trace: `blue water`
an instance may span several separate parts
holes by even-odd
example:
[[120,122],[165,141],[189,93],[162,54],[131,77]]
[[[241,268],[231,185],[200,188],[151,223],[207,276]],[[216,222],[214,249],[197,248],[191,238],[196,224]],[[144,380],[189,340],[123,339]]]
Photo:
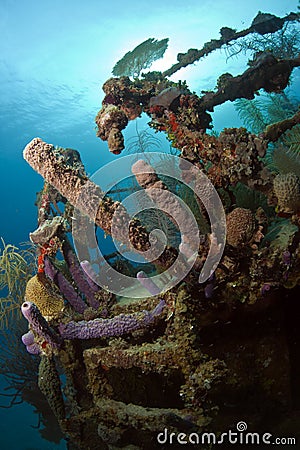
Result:
[[[201,48],[203,43],[213,38],[218,38],[218,30],[224,25],[241,30],[249,26],[259,9],[282,16],[291,11],[296,11],[298,2],[294,0],[253,0],[249,2],[230,0],[188,0],[184,2],[178,0],[124,1],[109,2],[101,0],[82,1],[36,0],[1,0],[0,5],[0,28],[1,32],[0,55],[0,181],[1,211],[0,234],[7,243],[17,244],[28,240],[28,233],[36,228],[35,194],[43,185],[42,179],[22,160],[22,150],[31,139],[38,136],[50,143],[79,150],[87,171],[90,175],[104,164],[116,158],[108,152],[107,145],[95,137],[94,118],[101,105],[103,94],[100,86],[111,76],[111,68],[124,54],[149,37],[160,39],[170,37],[169,46],[164,61],[155,63],[155,69],[163,70],[176,61],[176,54],[191,48]],[[38,431],[31,427],[37,425],[37,416],[31,407],[24,403],[9,409],[0,409],[0,450],[46,450],[67,448],[64,441],[57,445],[42,439]],[[247,61],[231,59],[226,63],[226,55],[220,51],[215,53],[196,65],[178,72],[172,79],[186,79],[190,87],[198,93],[202,90],[213,89],[220,73],[229,72],[235,75],[245,70]],[[227,104],[215,110],[214,125],[216,130],[231,126],[241,126],[232,104]],[[135,127],[132,123],[126,132],[127,138],[135,133]],[[139,119],[139,129],[145,127],[146,119]],[[299,75],[295,75],[294,82],[299,84]]]
[[23,404],[17,405],[10,409],[0,409],[0,419],[1,423],[0,428],[0,448],[4,450],[43,450],[66,449],[66,443],[63,439],[58,445],[41,438],[40,434],[36,428],[38,421],[38,416],[34,412],[34,408],[24,403]]

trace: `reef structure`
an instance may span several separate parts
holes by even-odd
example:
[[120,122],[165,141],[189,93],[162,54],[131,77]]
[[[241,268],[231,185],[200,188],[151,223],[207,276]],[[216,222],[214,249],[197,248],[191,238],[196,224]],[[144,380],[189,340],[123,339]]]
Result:
[[[270,142],[278,140],[283,133],[299,124],[299,114],[267,127],[263,134],[256,135],[243,128],[227,128],[217,136],[208,133],[214,106],[239,98],[253,98],[258,88],[273,93],[281,92],[287,85],[293,70],[300,65],[300,59],[279,59],[268,52],[258,55],[242,76],[221,76],[215,91],[198,96],[187,88],[186,84],[172,82],[166,77],[222,45],[250,33],[274,33],[286,22],[298,20],[298,14],[291,14],[282,18],[260,12],[249,28],[239,33],[226,27],[221,29],[221,40],[208,42],[200,52],[194,49],[178,56],[178,64],[162,74],[149,74],[133,81],[128,77],[111,78],[104,83],[104,101],[96,119],[98,137],[108,142],[109,150],[118,155],[126,147],[122,133],[127,124],[144,112],[151,118],[151,128],[165,133],[172,145],[180,151],[182,178],[187,179],[193,175],[187,168],[186,160],[203,172],[218,191],[224,205],[227,227],[226,245],[220,263],[204,284],[198,284],[198,275],[211,245],[218,253],[219,245],[209,227],[201,199],[193,198],[200,210],[199,223],[207,229],[197,249],[193,248],[193,237],[187,231],[180,244],[184,254],[183,265],[196,250],[197,256],[193,268],[178,285],[166,291],[154,284],[150,274],[138,268],[133,275],[150,294],[147,298],[129,301],[118,298],[96,284],[92,266],[88,260],[79,261],[66,235],[72,231],[72,211],[76,208],[106,234],[111,234],[114,215],[118,209],[117,231],[120,242],[129,240],[134,250],[151,253],[150,233],[140,220],[131,219],[123,205],[103,194],[100,188],[87,177],[78,153],[69,149],[56,148],[36,137],[24,148],[23,157],[46,181],[38,207],[38,229],[29,235],[38,250],[38,273],[28,282],[22,311],[30,330],[21,338],[28,351],[40,356],[39,385],[69,442],[69,448],[90,449],[130,448],[150,450],[162,448],[156,436],[164,430],[186,437],[213,431],[218,434],[236,425],[241,413],[249,426],[260,429],[266,426],[265,419],[275,408],[278,416],[267,423],[275,431],[285,417],[292,416],[293,378],[290,370],[297,359],[290,344],[293,334],[282,317],[287,316],[291,322],[300,279],[299,204],[299,178],[293,173],[277,175],[270,171],[264,160]],[[138,184],[158,206],[181,211],[178,201],[168,205],[169,188],[149,164],[139,161],[131,168]],[[178,255],[178,249],[167,245],[162,254],[151,261],[158,272],[168,267]],[[64,203],[63,212],[57,206],[57,198]]]

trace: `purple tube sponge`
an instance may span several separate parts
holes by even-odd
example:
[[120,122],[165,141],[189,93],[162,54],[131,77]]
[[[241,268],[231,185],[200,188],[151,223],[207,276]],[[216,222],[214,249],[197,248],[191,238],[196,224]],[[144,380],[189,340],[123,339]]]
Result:
[[151,312],[145,311],[129,314],[121,314],[109,319],[98,318],[93,320],[76,322],[72,321],[66,324],[59,324],[59,331],[62,337],[66,339],[82,339],[103,338],[119,336],[123,335],[136,330],[144,328],[151,324],[158,315],[160,315],[165,305],[164,299],[160,301],[160,302]]
[[44,269],[46,274],[58,287],[60,291],[68,302],[73,308],[77,312],[82,314],[87,307],[87,305],[76,291],[72,285],[59,270],[56,269],[51,262],[48,257],[45,257],[44,262]]
[[84,272],[86,276],[87,281],[92,290],[95,292],[99,291],[99,286],[93,281],[97,279],[97,275],[89,261],[85,260],[80,262],[80,265]]
[[139,281],[144,288],[148,290],[150,294],[154,296],[159,294],[161,291],[159,287],[153,282],[151,278],[147,276],[147,274],[143,271],[139,271],[136,276]]
[[39,344],[34,342],[34,343],[31,344],[26,346],[26,349],[28,353],[35,355],[39,355],[41,352]]
[[64,241],[62,245],[62,250],[64,258],[68,266],[70,272],[76,284],[80,291],[85,296],[87,301],[92,308],[98,309],[99,305],[99,301],[95,297],[95,293],[89,284],[85,276],[83,269],[82,269],[78,260],[72,248],[68,242]]
[[291,265],[291,253],[287,250],[285,250],[282,255],[282,260],[284,264],[284,265],[289,266]]
[[30,329],[28,332],[23,335],[22,336],[22,341],[25,346],[28,346],[34,343],[34,335],[32,331]]
[[207,283],[204,289],[205,298],[209,299],[213,297],[213,294],[215,286],[215,273],[213,272],[208,279]]
[[263,295],[267,294],[270,290],[272,286],[270,283],[264,283],[261,288],[261,294]]
[[28,332],[21,336],[23,337],[21,338],[23,343],[26,347],[26,350],[31,354],[35,354],[35,355],[40,353],[40,347],[38,343],[34,342],[35,337],[32,331],[30,329]]
[[51,328],[46,320],[42,315],[36,305],[31,302],[27,301],[22,304],[21,309],[23,315],[28,321],[31,326],[32,330],[34,331],[51,346],[54,348],[59,348],[62,342],[61,337]]

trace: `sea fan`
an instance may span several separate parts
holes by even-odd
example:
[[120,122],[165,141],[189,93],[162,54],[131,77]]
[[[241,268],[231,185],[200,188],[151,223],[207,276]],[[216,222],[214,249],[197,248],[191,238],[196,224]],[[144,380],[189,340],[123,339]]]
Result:
[[259,98],[251,100],[243,99],[239,99],[235,101],[235,107],[240,117],[247,129],[256,134],[262,132],[267,125],[283,120],[291,116],[297,112],[297,103],[296,99],[291,98],[285,93],[273,94],[275,93],[267,94],[260,94]]
[[115,76],[120,76],[139,77],[142,70],[149,68],[154,61],[163,57],[164,53],[167,48],[169,39],[167,38],[161,40],[157,40],[153,38],[149,38],[140,44],[131,51],[128,52],[117,62],[113,68],[112,73]]
[[236,206],[245,208],[250,209],[253,213],[260,207],[262,207],[266,213],[270,216],[272,216],[274,212],[272,207],[269,206],[266,197],[262,192],[251,189],[242,183],[237,183],[237,185],[231,188],[235,198]]
[[125,150],[129,153],[133,154],[134,153],[143,153],[151,151],[154,151],[155,148],[160,150],[161,146],[160,138],[159,139],[153,135],[153,131],[152,133],[145,129],[146,130],[139,131],[136,123],[136,135],[129,138],[127,141]]
[[[282,140],[284,144],[288,147],[288,153],[296,157],[300,158],[300,126],[298,125],[294,127],[293,128],[293,129],[286,132],[283,136]],[[300,164],[300,159],[298,163]]]
[[300,177],[300,126],[298,125],[291,130],[287,131],[275,145],[270,146],[264,159],[268,169],[277,173],[287,173],[292,172]]
[[[300,154],[299,150],[294,152],[289,150],[288,148],[280,144],[275,146],[267,152],[266,157],[264,158],[266,165],[271,172],[280,173],[284,174],[292,172],[296,174],[296,175],[300,177]],[[300,147],[300,141],[297,146]]]
[[279,250],[279,251],[283,251],[287,249],[298,229],[296,225],[292,224],[289,219],[283,219],[277,217],[270,225],[266,234],[262,242],[268,241],[270,242],[270,246]]
[[293,115],[297,112],[298,108],[298,104],[297,100],[289,96],[284,92],[281,93],[273,93],[267,94],[263,96],[264,107],[266,112],[268,115],[269,123],[274,123],[278,121],[281,121]]
[[226,47],[225,50],[229,58],[238,55],[240,52],[245,54],[250,52],[253,58],[257,52],[270,51],[276,58],[295,58],[299,55],[300,37],[299,28],[290,22],[286,22],[281,29],[274,33],[269,33],[262,35],[258,33],[252,34],[233,43],[229,43]]
[[23,301],[26,283],[36,270],[35,256],[33,248],[29,246],[26,250],[21,250],[10,244],[5,244],[2,238],[3,249],[0,253],[0,324],[0,328],[3,328],[8,325],[8,321],[13,318],[15,313],[20,311],[20,305]]
[[[146,209],[138,213],[137,217],[143,224],[147,229],[148,233],[156,229],[164,233],[166,240],[167,245],[174,247],[178,247],[180,240],[180,234],[179,230],[173,222],[168,215],[159,209],[151,208],[153,209]],[[142,203],[140,206],[143,207]]]
[[257,134],[263,131],[269,122],[265,112],[265,105],[262,99],[256,99],[251,100],[243,99],[239,99],[235,101],[235,107],[241,120],[245,124],[246,128],[252,132]]
[[[241,119],[247,128],[252,132],[258,134],[264,130],[267,125],[284,120],[294,115],[297,110],[297,102],[291,98],[285,92],[278,94],[262,94],[259,99],[250,100],[240,99],[235,102],[235,106]],[[278,142],[269,145],[264,161],[269,170],[279,173],[287,173],[292,171],[298,175],[300,174],[300,126],[297,125],[282,135]]]

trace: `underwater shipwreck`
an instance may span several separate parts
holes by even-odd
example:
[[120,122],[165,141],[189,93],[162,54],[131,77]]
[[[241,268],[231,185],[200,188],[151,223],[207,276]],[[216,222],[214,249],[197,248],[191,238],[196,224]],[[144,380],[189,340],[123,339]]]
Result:
[[[142,149],[132,164],[132,185],[104,191],[87,175],[77,150],[59,148],[36,137],[24,148],[23,157],[44,180],[44,187],[37,197],[38,224],[29,235],[38,255],[36,272],[23,282],[24,298],[21,308],[28,330],[22,332],[23,347],[36,370],[36,382],[71,449],[138,449],[181,448],[183,439],[187,447],[214,448],[211,432],[217,437],[243,421],[249,430],[299,438],[300,409],[299,316],[300,246],[300,114],[297,102],[289,98],[286,89],[300,64],[298,32],[299,13],[292,13],[282,18],[259,12],[248,29],[239,31],[223,26],[219,38],[205,43],[203,47],[178,54],[176,64],[164,72],[142,72],[156,59],[162,56],[168,42],[150,39],[128,54],[114,67],[113,76],[102,85],[105,96],[95,120],[97,136],[108,143],[108,150],[116,155],[127,151],[123,133],[128,123],[144,114],[149,117],[149,130],[165,134],[171,145],[171,155],[156,166]],[[197,95],[185,82],[172,82],[169,76],[221,48],[240,56],[246,48],[252,56],[245,71],[239,75],[221,74],[214,90]],[[228,101],[235,102],[245,121],[245,128],[226,128],[219,134],[211,130],[213,108]],[[116,239],[129,251],[145,257],[145,261],[130,263],[114,254],[97,261],[97,230]],[[124,205],[124,197],[135,189],[145,194],[151,205],[132,217]],[[166,243],[154,231],[158,223],[170,232]],[[159,171],[171,161],[177,165],[173,180],[170,171]],[[263,110],[258,107],[259,90],[265,103]],[[125,294],[119,289],[126,271]],[[141,294],[129,295],[141,285]],[[207,440],[200,441],[204,432]]]

